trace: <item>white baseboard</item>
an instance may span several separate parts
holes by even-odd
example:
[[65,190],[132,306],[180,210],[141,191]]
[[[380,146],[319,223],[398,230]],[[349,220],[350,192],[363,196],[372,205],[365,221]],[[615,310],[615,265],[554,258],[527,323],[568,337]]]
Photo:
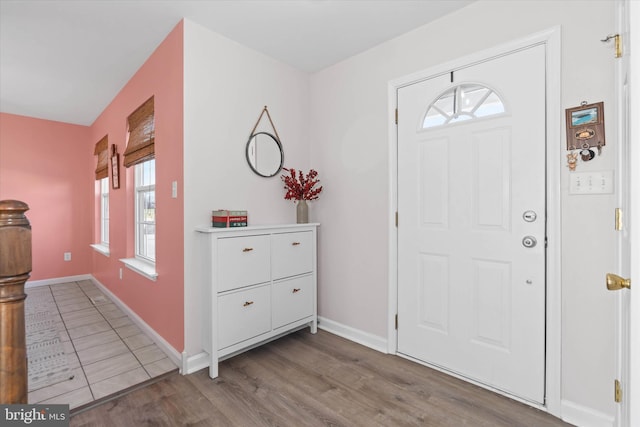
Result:
[[387,353],[387,341],[385,338],[374,335],[331,320],[323,317],[318,316],[318,328],[342,337],[360,344],[383,353]]
[[40,280],[28,280],[25,285],[25,289],[42,286],[46,286],[77,281],[87,280],[91,280],[92,276],[89,274],[85,274],[81,275],[71,276],[56,278]]
[[561,400],[562,414],[562,420],[568,423],[583,427],[613,427],[615,424],[615,417],[575,403],[567,400]]
[[181,373],[184,375],[191,374],[205,368],[209,367],[209,354],[203,351],[199,353],[191,356],[190,356],[185,352],[182,353],[182,362]]
[[182,367],[182,355],[170,344],[131,309],[93,276],[89,276],[90,280],[104,293],[108,295],[111,300],[131,318],[133,322],[149,336],[164,352],[175,363],[177,367]]

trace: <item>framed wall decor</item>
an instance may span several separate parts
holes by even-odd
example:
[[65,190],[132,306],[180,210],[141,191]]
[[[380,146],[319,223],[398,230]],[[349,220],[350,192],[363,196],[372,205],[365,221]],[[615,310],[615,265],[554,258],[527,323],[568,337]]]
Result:
[[605,144],[604,111],[603,102],[588,104],[584,101],[580,106],[572,108],[566,109],[566,120],[567,150],[587,150],[596,146],[599,153]]
[[117,152],[117,146],[114,144],[112,144],[111,155],[112,180],[112,189],[120,189],[119,174],[119,155]]

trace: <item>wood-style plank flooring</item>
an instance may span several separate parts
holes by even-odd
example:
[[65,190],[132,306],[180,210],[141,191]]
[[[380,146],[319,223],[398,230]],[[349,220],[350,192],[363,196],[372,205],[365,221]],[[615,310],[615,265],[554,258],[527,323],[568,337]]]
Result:
[[71,426],[385,426],[516,426],[537,427],[569,425],[546,413],[399,357],[380,353],[323,331],[313,336],[305,329],[220,363],[219,378],[211,380],[206,369],[187,376],[176,374],[99,406],[72,416]]

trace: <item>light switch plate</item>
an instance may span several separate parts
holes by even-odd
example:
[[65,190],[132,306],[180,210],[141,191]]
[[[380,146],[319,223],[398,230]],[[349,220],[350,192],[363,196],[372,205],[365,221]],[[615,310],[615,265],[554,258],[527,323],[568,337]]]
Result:
[[172,198],[177,198],[177,181],[172,181],[172,186],[171,190]]
[[613,179],[614,175],[612,170],[607,171],[581,172],[570,172],[570,179],[569,194],[577,195],[596,194],[613,194],[614,190],[614,184]]

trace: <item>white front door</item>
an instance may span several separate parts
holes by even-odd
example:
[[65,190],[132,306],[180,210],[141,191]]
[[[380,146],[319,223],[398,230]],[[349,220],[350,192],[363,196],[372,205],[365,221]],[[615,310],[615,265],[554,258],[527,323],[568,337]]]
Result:
[[538,45],[453,71],[398,89],[398,352],[530,401],[544,403],[545,359],[545,46]]

